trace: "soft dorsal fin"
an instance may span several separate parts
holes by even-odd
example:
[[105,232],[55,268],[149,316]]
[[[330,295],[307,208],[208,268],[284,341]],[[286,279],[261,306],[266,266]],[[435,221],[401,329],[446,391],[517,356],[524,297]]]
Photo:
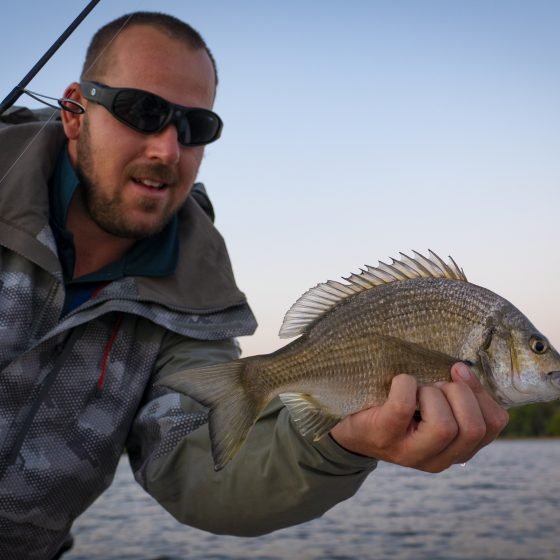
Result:
[[305,333],[315,321],[342,301],[356,294],[383,284],[417,278],[445,278],[462,281],[467,281],[466,276],[451,257],[447,264],[437,255],[429,249],[429,258],[413,250],[415,257],[410,257],[400,252],[401,260],[391,259],[391,264],[387,264],[380,261],[377,267],[366,266],[359,274],[351,274],[346,280],[346,284],[335,281],[329,281],[319,284],[301,296],[286,314],[279,334],[280,338],[288,338]]

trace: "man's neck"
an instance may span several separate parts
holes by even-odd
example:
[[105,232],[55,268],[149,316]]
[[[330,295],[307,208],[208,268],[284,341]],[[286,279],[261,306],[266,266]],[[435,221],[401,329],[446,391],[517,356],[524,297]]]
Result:
[[94,222],[85,208],[81,196],[75,195],[72,200],[68,209],[66,228],[74,235],[75,261],[73,276],[74,279],[97,271],[109,264],[120,260],[136,242],[134,239],[121,238],[107,233]]

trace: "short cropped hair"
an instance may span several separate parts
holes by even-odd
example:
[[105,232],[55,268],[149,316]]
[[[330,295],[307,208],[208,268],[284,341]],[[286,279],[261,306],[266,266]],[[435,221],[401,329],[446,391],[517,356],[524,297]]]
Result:
[[87,50],[81,76],[81,80],[91,80],[103,74],[107,58],[102,56],[120,32],[128,26],[134,26],[145,25],[156,29],[174,39],[182,41],[195,50],[205,50],[209,57],[213,66],[216,86],[218,82],[217,68],[215,60],[206,43],[198,31],[188,24],[173,16],[157,12],[138,11],[121,16],[100,28],[93,37]]

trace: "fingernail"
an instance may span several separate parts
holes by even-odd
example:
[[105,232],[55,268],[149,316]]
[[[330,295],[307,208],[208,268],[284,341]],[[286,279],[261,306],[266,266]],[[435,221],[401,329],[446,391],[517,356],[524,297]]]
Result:
[[469,381],[471,378],[472,374],[470,370],[466,365],[462,363],[458,363],[455,369],[460,378],[464,380],[465,381]]

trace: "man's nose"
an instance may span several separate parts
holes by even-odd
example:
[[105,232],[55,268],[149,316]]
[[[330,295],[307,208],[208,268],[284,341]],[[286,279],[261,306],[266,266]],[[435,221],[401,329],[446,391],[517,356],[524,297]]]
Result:
[[147,155],[152,159],[157,159],[168,165],[177,164],[180,158],[181,150],[181,146],[178,140],[178,135],[176,126],[171,123],[161,131],[148,136],[147,151]]

